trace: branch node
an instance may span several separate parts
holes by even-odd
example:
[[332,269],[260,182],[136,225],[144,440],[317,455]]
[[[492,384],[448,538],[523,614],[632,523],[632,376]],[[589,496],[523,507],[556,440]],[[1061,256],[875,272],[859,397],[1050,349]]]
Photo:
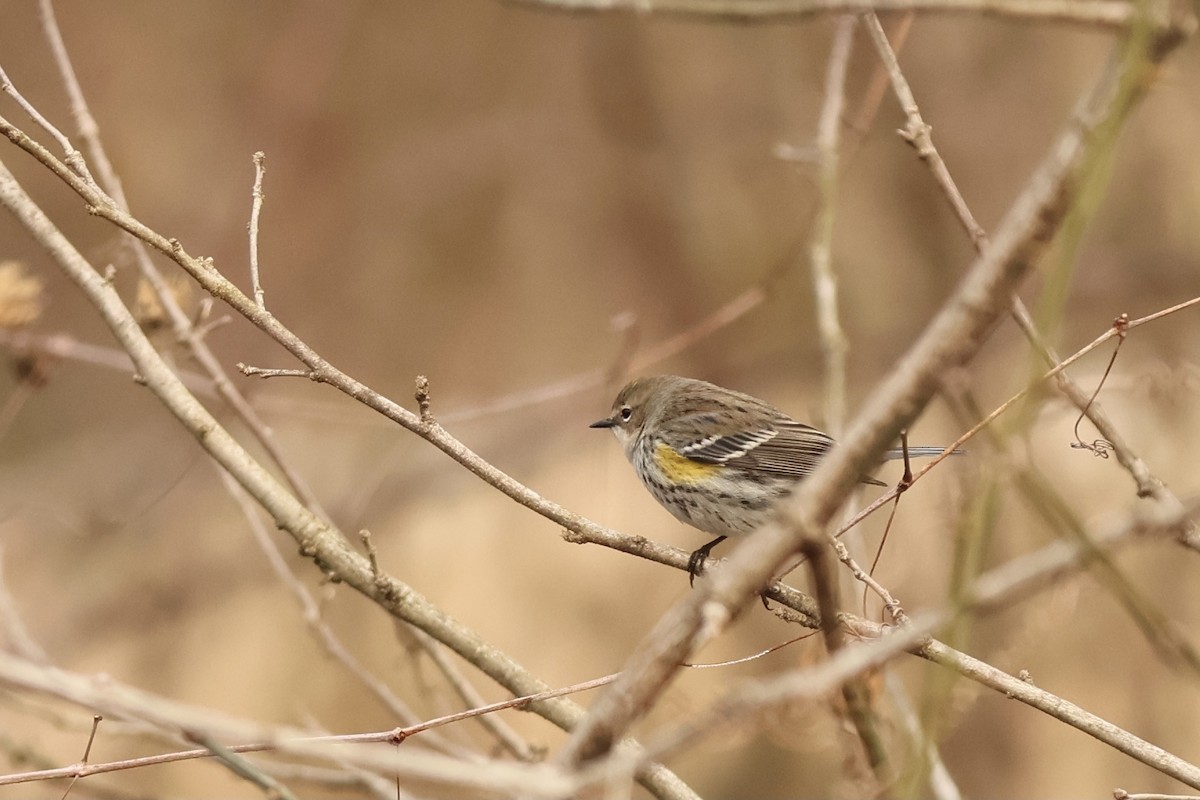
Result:
[[71,169],[74,173],[85,180],[91,177],[86,165],[86,162],[81,153],[76,149],[71,149],[64,154],[64,161]]
[[378,563],[377,552],[372,540],[370,532],[366,529],[359,530],[359,537],[366,551],[371,570],[371,574],[374,581],[378,582],[380,577],[380,572]]
[[423,375],[418,375],[415,381],[415,398],[418,404],[421,421],[427,425],[432,425],[435,421],[431,412],[430,405],[429,382],[427,377]]
[[932,126],[916,119],[910,119],[903,128],[897,130],[898,135],[915,149],[922,158],[932,155],[935,151],[932,145]]

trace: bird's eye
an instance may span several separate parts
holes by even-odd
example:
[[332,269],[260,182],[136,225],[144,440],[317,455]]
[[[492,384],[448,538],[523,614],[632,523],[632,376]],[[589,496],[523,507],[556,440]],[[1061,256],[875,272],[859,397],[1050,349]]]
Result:
[[631,406],[623,406],[620,411],[619,414],[622,421],[627,422],[631,419],[633,412]]

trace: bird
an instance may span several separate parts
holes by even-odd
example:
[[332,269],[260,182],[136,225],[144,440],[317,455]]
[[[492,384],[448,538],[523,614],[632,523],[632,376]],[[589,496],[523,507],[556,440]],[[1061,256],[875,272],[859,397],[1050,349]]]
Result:
[[[690,554],[688,564],[689,583],[693,585],[712,549],[731,536],[745,536],[769,521],[778,502],[790,494],[801,480],[813,472],[823,457],[834,447],[835,439],[819,429],[796,420],[764,400],[701,380],[670,375],[635,378],[619,391],[608,415],[588,427],[612,430],[639,478],[654,498],[678,520],[716,537]],[[945,451],[941,447],[907,447],[908,456],[937,456]],[[903,458],[905,450],[897,448],[885,453],[884,460]],[[863,483],[884,486],[880,481],[864,475]]]

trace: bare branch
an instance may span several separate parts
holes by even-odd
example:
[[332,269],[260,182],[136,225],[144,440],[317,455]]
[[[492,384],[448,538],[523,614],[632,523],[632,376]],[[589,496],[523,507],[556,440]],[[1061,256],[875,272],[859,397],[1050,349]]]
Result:
[[838,182],[840,132],[845,102],[845,83],[856,24],[854,16],[846,15],[837,20],[827,72],[824,103],[819,120],[816,144],[819,200],[810,249],[810,271],[814,289],[817,328],[823,357],[825,394],[823,427],[836,438],[840,436],[846,411],[846,357],[848,345],[839,320],[837,280],[832,263],[832,250]]
[[[1130,26],[1135,15],[1133,4],[1120,0],[507,0],[511,3],[567,12],[616,11],[697,17],[711,20],[764,21],[808,17],[831,13],[905,11],[936,13],[966,13],[1001,16],[1030,21],[1063,22],[1117,30]],[[1160,26],[1168,23],[1163,18],[1155,21]]]
[[256,304],[261,308],[265,309],[265,296],[261,283],[259,267],[259,221],[265,196],[263,189],[263,183],[265,175],[265,153],[258,151],[253,155],[253,162],[255,166],[255,177],[252,193],[252,206],[250,220],[248,228],[249,234],[250,269],[253,293]]

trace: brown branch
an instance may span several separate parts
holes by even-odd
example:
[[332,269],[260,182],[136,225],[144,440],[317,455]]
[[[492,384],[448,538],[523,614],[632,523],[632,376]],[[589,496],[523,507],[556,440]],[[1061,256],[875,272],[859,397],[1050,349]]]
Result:
[[[814,535],[801,541],[799,551],[806,556],[820,610],[821,630],[829,655],[833,656],[847,645],[848,637],[843,627],[838,605],[837,576],[830,542]],[[871,705],[869,687],[860,674],[847,679],[840,686],[847,713],[862,744],[869,764],[879,785],[886,786],[891,782],[886,751],[880,731],[879,721]]]
[[810,272],[814,290],[817,329],[823,358],[825,394],[824,414],[820,424],[835,438],[840,436],[846,411],[846,361],[848,343],[839,319],[837,278],[832,265],[832,251],[838,183],[840,134],[845,103],[845,86],[856,23],[853,15],[844,15],[837,20],[827,71],[824,102],[818,123],[816,146],[819,198],[809,251]]

